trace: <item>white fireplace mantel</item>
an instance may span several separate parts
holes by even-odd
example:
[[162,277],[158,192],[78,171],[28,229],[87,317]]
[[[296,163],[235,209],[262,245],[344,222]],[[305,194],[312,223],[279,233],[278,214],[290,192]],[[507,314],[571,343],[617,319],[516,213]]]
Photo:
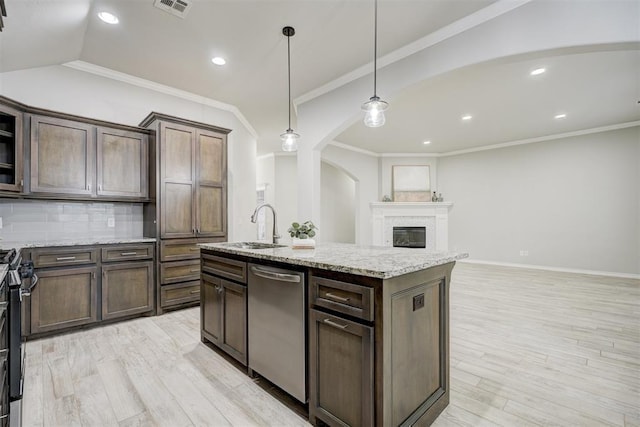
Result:
[[448,251],[448,215],[453,203],[449,202],[370,202],[372,213],[372,244],[376,246],[392,246],[393,226],[424,226],[426,231],[426,248],[435,251]]

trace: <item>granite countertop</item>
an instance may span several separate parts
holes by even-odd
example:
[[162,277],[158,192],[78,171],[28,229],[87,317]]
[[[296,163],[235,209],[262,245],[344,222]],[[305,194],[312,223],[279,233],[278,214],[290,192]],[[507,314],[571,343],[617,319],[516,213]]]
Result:
[[4,279],[9,269],[8,265],[6,264],[0,264],[0,282]]
[[97,245],[117,244],[140,243],[149,243],[156,242],[156,238],[140,237],[142,238],[97,238],[68,239],[60,240],[26,241],[27,242],[18,242],[4,241],[0,240],[0,249],[21,248],[31,248],[49,247],[72,246]]
[[432,252],[425,249],[384,247],[360,246],[351,244],[333,243],[322,243],[317,245],[315,249],[293,249],[289,246],[277,248],[259,249],[248,249],[236,247],[232,247],[227,243],[207,243],[198,245],[202,248],[218,252],[232,254],[302,266],[386,279],[444,264],[468,257],[468,253],[446,252]]

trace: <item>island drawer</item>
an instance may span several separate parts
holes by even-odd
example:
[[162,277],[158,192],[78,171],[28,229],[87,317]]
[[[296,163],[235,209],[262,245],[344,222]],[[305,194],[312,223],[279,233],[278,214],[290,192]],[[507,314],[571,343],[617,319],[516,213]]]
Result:
[[132,245],[123,245],[106,247],[102,248],[102,262],[109,262],[131,260],[153,259],[153,244]]
[[322,307],[362,319],[368,321],[374,321],[374,289],[370,287],[314,276],[311,280],[311,303],[318,307]]
[[200,278],[200,259],[183,261],[166,263],[162,263],[160,267],[160,279],[162,284],[167,284],[199,280]]
[[202,271],[219,276],[244,283],[247,283],[247,263],[242,261],[206,254],[202,255]]
[[84,248],[72,247],[70,248],[56,248],[36,249],[32,251],[32,259],[36,268],[51,267],[86,264],[95,264],[98,259],[98,249],[94,248]]
[[161,286],[160,293],[160,304],[163,308],[186,303],[198,301],[200,298],[200,281],[191,281],[189,282],[172,285]]
[[197,244],[206,243],[212,243],[224,241],[223,237],[215,239],[182,239],[162,240],[160,243],[160,261],[164,262],[169,261],[175,261],[200,258],[200,248]]

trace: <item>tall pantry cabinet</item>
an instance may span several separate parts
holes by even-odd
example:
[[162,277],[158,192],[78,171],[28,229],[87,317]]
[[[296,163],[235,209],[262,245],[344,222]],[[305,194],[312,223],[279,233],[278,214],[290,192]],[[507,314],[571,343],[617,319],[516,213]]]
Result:
[[168,309],[198,303],[200,294],[200,256],[198,243],[227,241],[227,135],[231,130],[153,112],[140,124],[155,131],[155,140],[150,149],[150,197],[152,201],[144,207],[145,235],[158,237],[158,265],[157,274],[160,284],[157,297],[159,314]]

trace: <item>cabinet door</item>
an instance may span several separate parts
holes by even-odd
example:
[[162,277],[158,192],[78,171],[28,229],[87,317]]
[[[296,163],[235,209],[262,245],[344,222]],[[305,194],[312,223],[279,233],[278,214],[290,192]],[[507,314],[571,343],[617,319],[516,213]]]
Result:
[[22,190],[23,146],[22,112],[7,106],[0,105],[0,190],[18,192]]
[[222,306],[223,290],[220,278],[204,274],[203,273],[201,281],[201,323],[202,337],[217,345],[220,345],[222,334]]
[[97,195],[134,198],[141,199],[147,198],[148,194],[148,136],[145,134],[105,128],[98,128],[96,144],[97,150],[96,165],[97,171]]
[[330,425],[369,426],[374,424],[373,405],[373,367],[374,353],[373,328],[315,310],[310,310],[309,325],[310,329],[309,344],[310,357],[309,376],[309,392],[310,396],[309,409],[310,423],[315,424],[316,417]]
[[161,158],[161,183],[162,187],[161,202],[161,220],[160,230],[162,238],[196,237],[195,210],[193,206],[195,170],[195,129],[184,126],[164,122],[160,124]]
[[78,195],[92,195],[94,190],[94,153],[95,145],[93,129],[91,125],[72,121],[41,116],[33,116],[31,120],[31,176],[30,191],[38,193],[52,193]]
[[199,237],[208,237],[225,236],[226,230],[226,136],[221,134],[198,130],[196,136],[196,204],[196,231]]
[[221,283],[223,291],[223,305],[222,309],[223,319],[223,328],[220,346],[226,352],[244,365],[247,365],[247,310],[246,312],[247,301],[246,286],[227,281],[222,278]]
[[96,277],[97,267],[88,267],[68,268],[56,270],[37,270],[39,280],[31,295],[31,333],[38,333],[63,329],[74,326],[89,324],[97,321],[97,282]]
[[103,264],[102,269],[102,319],[106,320],[146,312],[153,310],[153,261],[135,262],[108,264]]

